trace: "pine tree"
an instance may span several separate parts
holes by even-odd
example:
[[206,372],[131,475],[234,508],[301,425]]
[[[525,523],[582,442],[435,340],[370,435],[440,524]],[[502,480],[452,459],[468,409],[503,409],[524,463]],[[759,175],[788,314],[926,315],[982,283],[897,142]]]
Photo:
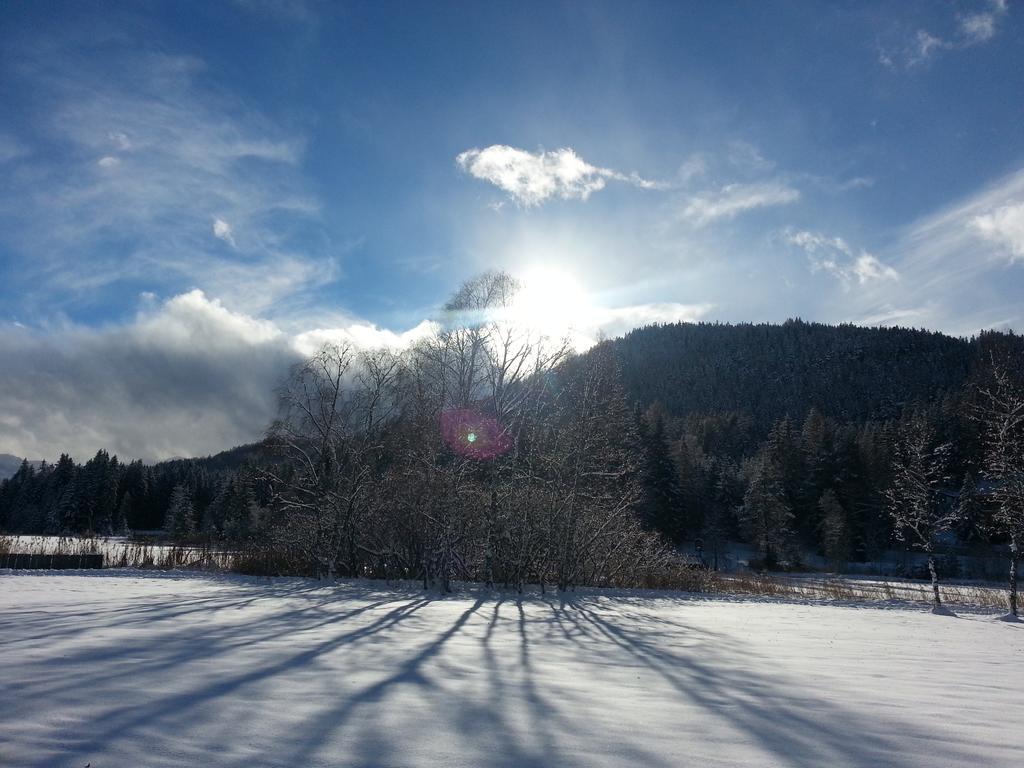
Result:
[[837,572],[841,570],[843,565],[848,561],[851,553],[851,535],[846,513],[833,490],[828,488],[821,496],[818,503],[822,518],[820,526],[823,550]]
[[83,531],[78,479],[72,479],[64,488],[57,503],[57,517],[62,534]]
[[250,478],[243,472],[236,476],[230,483],[230,492],[225,502],[223,528],[225,537],[230,541],[239,542],[248,537],[252,531],[253,511],[255,504]]
[[711,499],[705,513],[701,530],[705,553],[710,556],[713,569],[717,571],[720,565],[719,557],[732,529],[733,513],[736,503],[730,492],[730,482],[736,468],[729,466],[721,466]]
[[782,469],[773,459],[771,448],[765,448],[752,460],[750,481],[738,514],[740,525],[748,539],[756,545],[765,567],[772,568],[777,564],[779,555],[788,549],[791,538],[792,510],[787,497]]
[[800,474],[794,506],[796,528],[806,540],[810,540],[816,528],[820,527],[821,519],[821,511],[818,502],[830,479],[828,475],[829,455],[828,447],[829,437],[827,421],[816,407],[812,407],[805,419],[801,430],[799,452]]
[[117,501],[120,478],[120,467],[117,457],[113,455],[104,468],[102,476],[99,481],[100,485],[96,506],[96,529],[101,535],[109,536],[114,533],[115,521],[118,511]]
[[118,507],[118,511],[114,519],[113,531],[116,535],[127,536],[130,532],[128,520],[132,517],[133,501],[131,491],[127,490],[124,494]]
[[216,492],[210,503],[203,512],[201,529],[205,536],[218,537],[223,532],[226,512],[232,493],[232,480],[223,478],[219,484]]
[[164,528],[165,532],[173,538],[177,540],[185,539],[194,532],[194,514],[191,493],[185,485],[179,483],[173,490],[165,517]]
[[642,472],[642,500],[640,504],[641,513],[649,527],[660,532],[674,542],[682,539],[684,530],[682,500],[676,468],[665,432],[665,425],[660,413],[654,412],[650,420],[641,420],[643,430],[640,436],[643,463]]

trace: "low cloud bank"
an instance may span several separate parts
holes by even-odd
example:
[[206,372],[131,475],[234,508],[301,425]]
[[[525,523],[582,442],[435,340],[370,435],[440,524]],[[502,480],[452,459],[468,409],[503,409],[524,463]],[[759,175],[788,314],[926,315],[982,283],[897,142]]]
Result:
[[[429,319],[400,334],[356,319],[343,325],[294,331],[285,329],[275,323],[232,310],[197,289],[160,303],[146,296],[145,308],[129,323],[99,328],[72,326],[31,329],[13,323],[0,328],[0,452],[54,461],[64,451],[83,462],[102,447],[126,460],[141,458],[147,461],[205,455],[259,439],[276,412],[275,390],[286,375],[290,366],[329,342],[349,342],[358,348],[405,347],[435,330]],[[585,348],[600,335],[617,335],[646,323],[696,319],[708,309],[704,306],[653,304],[601,310],[579,330],[586,334]]]
[[347,340],[363,347],[402,344],[428,328],[422,325],[407,334],[395,334],[364,323],[290,334],[271,322],[232,311],[197,290],[176,297],[140,313],[131,323],[92,330],[75,326],[38,331],[12,325],[0,328],[0,401],[0,451],[52,460],[63,450],[84,461],[101,446],[125,459],[159,460],[179,456],[203,455],[258,439],[276,411],[274,390],[292,365],[324,342]]

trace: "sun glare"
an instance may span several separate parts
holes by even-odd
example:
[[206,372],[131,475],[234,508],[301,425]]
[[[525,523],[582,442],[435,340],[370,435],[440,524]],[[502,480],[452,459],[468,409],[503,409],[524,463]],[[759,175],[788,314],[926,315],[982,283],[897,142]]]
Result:
[[585,326],[593,310],[593,304],[587,292],[574,276],[559,267],[535,267],[518,276],[522,286],[513,305],[513,316],[516,322],[552,337],[565,337]]

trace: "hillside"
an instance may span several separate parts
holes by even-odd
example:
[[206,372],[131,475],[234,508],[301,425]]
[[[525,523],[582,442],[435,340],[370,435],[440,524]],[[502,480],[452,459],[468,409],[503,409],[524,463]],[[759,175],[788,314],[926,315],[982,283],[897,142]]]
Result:
[[991,333],[968,341],[925,330],[828,325],[791,320],[783,324],[742,324],[678,323],[641,328],[611,342],[621,363],[624,384],[630,397],[645,406],[659,400],[671,415],[680,418],[696,413],[738,412],[750,416],[761,431],[786,415],[799,420],[813,405],[825,416],[843,422],[897,417],[907,404],[933,402],[946,393],[959,393],[993,345],[1014,344],[1020,347],[1021,338]]
[[[20,467],[23,461],[23,458],[8,454],[0,454],[0,481],[12,477]],[[29,462],[34,466],[39,466],[42,462],[37,460]]]

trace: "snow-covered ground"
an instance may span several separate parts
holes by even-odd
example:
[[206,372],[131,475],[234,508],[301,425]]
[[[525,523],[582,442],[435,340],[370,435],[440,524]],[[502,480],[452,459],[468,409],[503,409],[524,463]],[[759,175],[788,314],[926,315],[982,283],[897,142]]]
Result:
[[243,766],[843,766],[1020,766],[1020,723],[1024,721],[1024,627],[977,614],[954,618],[933,616],[924,609],[727,600],[620,592],[522,598],[474,592],[443,598],[363,582],[324,586],[315,582],[125,570],[86,573],[28,572],[0,574],[0,673],[5,697],[0,710],[0,766],[40,767]]

